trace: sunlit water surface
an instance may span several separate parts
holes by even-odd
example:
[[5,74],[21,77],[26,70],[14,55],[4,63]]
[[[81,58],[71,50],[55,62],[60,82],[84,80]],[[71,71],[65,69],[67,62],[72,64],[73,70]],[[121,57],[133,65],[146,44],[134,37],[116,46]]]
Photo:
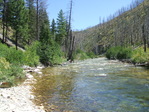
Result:
[[50,67],[43,70],[44,74],[42,77],[37,77],[37,83],[32,86],[34,86],[33,93],[35,96],[35,103],[39,105],[43,105],[47,111],[58,112],[149,112],[149,69],[140,67],[135,67],[129,64],[125,64],[117,61],[108,60],[105,58],[99,58],[95,59],[91,59],[83,61],[79,61],[68,65],[56,67]]

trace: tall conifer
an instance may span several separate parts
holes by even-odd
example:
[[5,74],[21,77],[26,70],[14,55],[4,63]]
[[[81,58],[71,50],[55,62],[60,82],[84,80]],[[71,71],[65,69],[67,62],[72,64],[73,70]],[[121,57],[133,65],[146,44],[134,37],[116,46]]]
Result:
[[54,19],[53,18],[51,25],[51,32],[53,36],[54,41],[55,40],[56,30],[56,23]]
[[28,44],[31,44],[33,40],[34,41],[36,38],[36,10],[34,4],[35,0],[26,0],[26,4],[28,9],[28,23],[29,33],[28,40]]
[[9,23],[11,27],[15,30],[15,40],[16,48],[17,50],[18,43],[18,39],[21,39],[26,37],[28,32],[27,33],[28,27],[26,23],[27,23],[27,18],[28,14],[27,16],[27,11],[25,7],[25,3],[24,0],[10,0],[9,5],[8,3],[9,9]]
[[58,13],[57,24],[57,31],[56,42],[61,45],[63,45],[66,37],[67,32],[66,29],[66,20],[64,15],[63,10],[60,10],[59,15]]

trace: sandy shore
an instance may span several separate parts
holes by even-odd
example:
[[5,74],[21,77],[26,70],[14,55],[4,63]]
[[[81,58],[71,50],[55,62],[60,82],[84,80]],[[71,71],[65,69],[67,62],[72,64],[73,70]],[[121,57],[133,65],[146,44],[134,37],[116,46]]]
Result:
[[[36,81],[33,76],[29,73],[26,72],[30,72],[32,71],[27,69],[25,70],[27,79],[23,82],[24,83],[20,85],[15,87],[7,88],[0,88],[0,112],[45,112],[43,106],[37,106],[31,101],[35,98],[34,97],[31,92],[32,86],[30,85]],[[33,72],[38,72],[40,74],[41,72],[39,71],[43,68],[41,67],[39,67],[35,69],[32,69]]]

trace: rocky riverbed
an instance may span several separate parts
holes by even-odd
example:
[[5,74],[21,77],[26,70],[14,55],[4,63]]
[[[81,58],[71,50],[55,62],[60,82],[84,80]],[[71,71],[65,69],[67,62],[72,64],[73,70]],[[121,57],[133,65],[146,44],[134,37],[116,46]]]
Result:
[[41,74],[40,69],[41,71],[42,67],[32,68],[28,67],[24,67],[24,72],[26,72],[26,75],[27,79],[20,85],[15,87],[7,88],[0,88],[0,112],[45,112],[44,109],[45,108],[41,105],[42,106],[36,106],[32,101],[34,98],[34,96],[33,96],[31,91],[33,87],[30,85],[37,81],[33,78],[35,77],[29,73],[31,72],[35,72]]

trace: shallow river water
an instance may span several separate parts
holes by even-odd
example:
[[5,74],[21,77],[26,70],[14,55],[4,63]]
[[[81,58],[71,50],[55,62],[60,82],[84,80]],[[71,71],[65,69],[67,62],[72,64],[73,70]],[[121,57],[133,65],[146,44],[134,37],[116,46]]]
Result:
[[35,96],[35,103],[39,105],[43,105],[47,111],[58,112],[149,112],[149,69],[140,67],[135,67],[129,64],[125,64],[118,61],[107,60],[106,58],[98,58],[96,59],[89,59],[84,61],[80,61],[70,64],[62,66],[54,67],[50,67],[43,70],[44,75],[41,77],[37,77],[37,83],[33,85],[34,87],[33,92]]

